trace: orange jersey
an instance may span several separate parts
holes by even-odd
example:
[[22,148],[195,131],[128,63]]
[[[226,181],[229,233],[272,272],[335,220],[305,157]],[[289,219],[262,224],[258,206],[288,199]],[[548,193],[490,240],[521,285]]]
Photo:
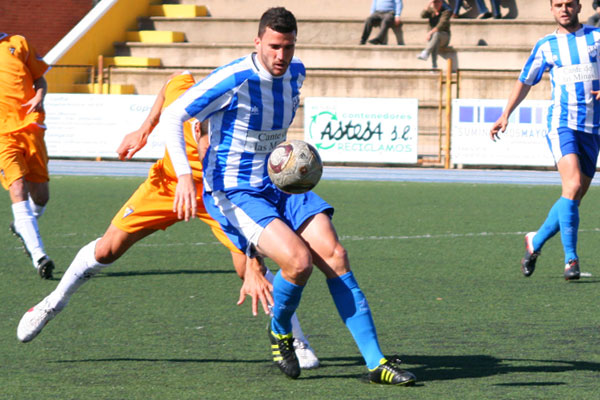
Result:
[[[184,138],[186,145],[186,153],[191,167],[194,180],[198,182],[202,182],[202,162],[200,161],[194,131],[195,125],[201,123],[193,118],[184,123]],[[165,92],[165,101],[163,109],[169,105],[178,98],[186,91],[195,84],[195,80],[191,74],[187,73],[178,75],[170,80],[167,85]],[[176,181],[177,177],[170,156],[165,149],[165,154],[162,160],[163,167],[165,174]]]
[[49,66],[41,59],[23,36],[0,33],[0,134],[19,130],[33,123],[43,125],[44,113],[33,112],[26,115],[26,108],[21,106],[35,96],[34,81],[43,76]]

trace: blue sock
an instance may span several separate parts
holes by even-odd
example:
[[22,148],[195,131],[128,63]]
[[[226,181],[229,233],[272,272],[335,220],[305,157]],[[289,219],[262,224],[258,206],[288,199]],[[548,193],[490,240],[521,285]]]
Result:
[[576,251],[579,220],[578,201],[568,199],[561,197],[557,203],[559,204],[558,213],[561,235],[561,239],[565,255],[565,263],[572,259],[578,259]]
[[548,214],[546,219],[542,225],[538,230],[532,241],[534,251],[540,251],[546,241],[553,237],[560,229],[558,213],[560,199],[554,203]]
[[271,323],[271,328],[274,333],[284,335],[292,332],[291,318],[299,304],[304,286],[296,285],[284,279],[281,274],[281,269],[276,275],[273,282],[273,296],[274,300],[273,313],[273,317]]
[[[546,241],[553,237],[560,229],[559,218],[559,213],[558,209],[560,208],[559,204],[561,203],[560,199],[555,202],[542,226],[538,230],[532,241],[534,251],[540,251]],[[580,203],[580,200],[576,200],[577,207]]]
[[351,271],[341,276],[327,280],[329,289],[340,316],[353,336],[356,343],[369,369],[375,369],[384,357],[380,349],[374,324],[369,306],[365,297],[354,277]]

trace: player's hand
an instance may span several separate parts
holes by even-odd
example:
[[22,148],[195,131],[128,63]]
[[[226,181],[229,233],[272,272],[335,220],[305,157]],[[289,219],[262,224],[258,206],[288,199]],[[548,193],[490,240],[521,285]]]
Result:
[[507,118],[503,116],[501,116],[495,123],[492,127],[490,131],[490,138],[494,141],[496,141],[496,139],[500,139],[499,134],[501,132],[505,132],[508,122]]
[[598,91],[591,90],[591,92],[594,96],[597,101],[600,101],[600,90],[596,90]]
[[140,150],[147,144],[147,139],[150,133],[145,130],[141,128],[126,135],[123,139],[117,150],[119,160],[129,160]]
[[44,111],[43,106],[43,99],[41,95],[35,95],[35,96],[21,106],[22,108],[26,108],[26,114],[30,114],[33,112],[42,112]]
[[195,218],[197,212],[196,189],[192,174],[183,174],[178,177],[178,182],[176,188],[173,206],[173,210],[177,215],[178,219],[183,219],[188,222],[191,218]]
[[273,306],[274,302],[272,295],[272,284],[264,277],[262,273],[249,268],[246,268],[244,279],[240,292],[240,296],[237,304],[238,306],[243,304],[247,295],[252,296],[252,314],[257,317],[258,311],[258,301],[260,300],[263,309],[266,315],[270,313],[269,306]]

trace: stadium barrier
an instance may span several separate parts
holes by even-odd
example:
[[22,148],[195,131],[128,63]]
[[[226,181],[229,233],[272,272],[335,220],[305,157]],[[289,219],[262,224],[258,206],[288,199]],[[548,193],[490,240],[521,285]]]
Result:
[[[307,129],[304,99],[313,98],[343,97],[347,98],[416,99],[418,103],[418,126],[413,130],[419,133],[416,158],[407,157],[398,163],[415,166],[433,166],[451,168],[456,166],[452,159],[453,110],[451,105],[455,99],[497,99],[508,98],[512,85],[518,75],[518,71],[511,69],[486,70],[468,69],[454,69],[450,58],[444,70],[415,70],[411,69],[383,70],[344,70],[308,69],[309,78],[303,88],[303,101],[288,136],[293,139],[305,139]],[[92,65],[53,65],[50,93],[134,94],[140,98],[126,97],[129,101],[138,103],[137,110],[144,111],[148,103],[163,85],[166,78],[173,72],[180,70],[188,70],[200,80],[213,69],[206,67],[183,66],[178,67],[119,65],[112,59],[99,56],[97,67]],[[531,90],[529,98],[543,99],[547,96],[546,83],[542,83],[541,88]],[[108,152],[92,155],[72,150],[76,156],[82,158],[115,158]],[[384,165],[397,163],[381,158],[374,157],[369,163]],[[156,154],[146,154],[145,158],[161,157],[160,144],[155,144]],[[333,163],[349,165],[361,158],[352,158],[346,162],[338,160]],[[68,78],[75,74],[80,78],[74,83],[70,83]],[[71,157],[68,153],[54,156]],[[136,115],[131,121],[137,121],[140,116]],[[88,106],[94,101],[86,98]]]

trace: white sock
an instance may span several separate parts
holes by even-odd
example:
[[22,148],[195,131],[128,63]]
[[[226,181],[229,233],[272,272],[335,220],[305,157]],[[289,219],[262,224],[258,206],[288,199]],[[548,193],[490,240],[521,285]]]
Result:
[[100,239],[96,239],[80,249],[69,267],[64,274],[55,290],[47,297],[50,307],[61,310],[67,305],[71,296],[86,282],[103,268],[111,264],[102,264],[97,261],[95,257],[95,250],[96,242]]
[[36,219],[39,219],[44,213],[46,206],[41,206],[35,203],[32,198],[33,197],[29,196],[28,201],[29,204],[33,214]]
[[28,251],[31,255],[34,267],[37,267],[37,261],[41,258],[46,255],[39,231],[37,221],[33,214],[28,201],[17,202],[12,204],[12,208],[14,219],[14,223],[15,229],[22,238]]
[[[296,313],[294,313],[291,318],[292,328],[292,333],[294,338],[302,341],[308,344],[308,341],[304,335],[302,330]],[[272,284],[275,277],[273,273],[271,272],[269,268],[266,268],[265,278]]]

